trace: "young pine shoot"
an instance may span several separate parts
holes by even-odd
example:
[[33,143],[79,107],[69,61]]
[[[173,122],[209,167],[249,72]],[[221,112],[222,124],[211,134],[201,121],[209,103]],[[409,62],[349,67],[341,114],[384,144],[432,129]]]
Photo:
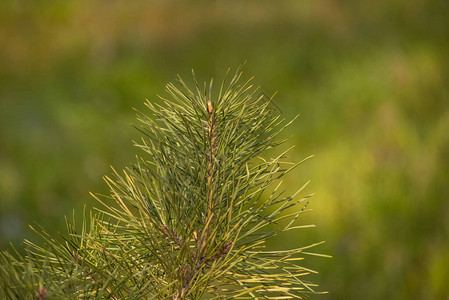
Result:
[[299,165],[285,161],[286,151],[272,158],[267,158],[266,151],[281,144],[278,136],[291,122],[286,123],[265,97],[250,82],[240,83],[242,73],[240,68],[232,79],[223,81],[216,94],[212,94],[212,83],[201,88],[196,81],[193,89],[188,87],[180,77],[177,85],[167,84],[168,97],[160,99],[158,104],[147,101],[148,113],[137,113],[143,139],[135,144],[144,152],[130,167],[121,172],[113,171],[113,177],[104,177],[110,189],[110,196],[92,195],[101,203],[100,208],[85,212],[82,224],[67,220],[68,234],[60,238],[51,236],[44,229],[34,229],[44,240],[43,247],[25,240],[25,256],[18,251],[0,253],[0,299],[7,299],[283,299],[302,299],[313,293],[316,285],[307,280],[309,274],[316,272],[298,265],[313,245],[285,250],[269,250],[266,244],[268,240],[284,232],[311,226],[297,224],[298,217],[304,213],[309,197],[298,197],[305,185],[292,195],[286,195],[280,191],[281,178]]

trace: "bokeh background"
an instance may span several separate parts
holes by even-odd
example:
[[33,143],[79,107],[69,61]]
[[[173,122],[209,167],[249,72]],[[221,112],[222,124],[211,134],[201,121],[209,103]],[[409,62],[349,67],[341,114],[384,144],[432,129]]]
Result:
[[286,188],[293,191],[309,179],[313,180],[306,192],[317,192],[310,206],[314,210],[303,222],[314,222],[318,228],[305,230],[278,242],[295,241],[302,244],[326,240],[316,251],[332,255],[333,259],[309,258],[307,265],[321,272],[313,277],[329,294],[312,297],[319,299],[449,299],[449,91],[449,2],[428,0],[364,1],[309,0],[293,1],[147,1],[53,0],[43,1],[1,0],[0,5],[0,249],[6,249],[10,241],[16,244],[32,235],[27,225],[36,221],[53,232],[64,231],[64,216],[93,203],[87,192],[108,192],[101,176],[110,173],[109,165],[122,169],[134,160],[138,151],[130,142],[140,136],[129,124],[136,123],[133,108],[144,110],[143,101],[164,93],[164,85],[179,74],[189,80],[192,67],[200,79],[220,81],[229,67],[234,69],[246,60],[245,75],[256,75],[255,81],[267,95],[279,91],[274,102],[287,119],[301,113],[300,119],[289,129],[289,145],[297,145],[290,155],[296,162],[311,154],[316,155],[286,179]]

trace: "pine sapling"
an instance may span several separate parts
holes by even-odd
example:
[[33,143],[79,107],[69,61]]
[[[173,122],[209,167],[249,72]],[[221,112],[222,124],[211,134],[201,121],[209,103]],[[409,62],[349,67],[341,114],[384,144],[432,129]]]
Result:
[[292,121],[286,123],[259,90],[251,85],[251,79],[240,85],[242,73],[240,68],[231,80],[224,80],[215,94],[212,90],[212,83],[201,88],[194,79],[194,89],[189,88],[180,77],[177,85],[167,84],[168,98],[161,97],[159,103],[147,101],[148,113],[137,112],[140,125],[135,127],[142,133],[142,139],[135,143],[143,152],[130,167],[121,172],[113,170],[113,176],[104,178],[110,189],[110,195],[92,195],[100,202],[99,208],[84,212],[83,222],[67,221],[68,234],[61,237],[54,237],[42,229],[34,229],[45,240],[42,246],[25,240],[25,256],[20,251],[4,252],[0,254],[0,299],[211,299],[302,299],[313,293],[315,285],[307,280],[309,274],[315,272],[298,264],[312,245],[285,250],[267,250],[267,241],[284,232],[312,226],[298,224],[298,218],[305,212],[309,196],[299,197],[307,183],[291,196],[280,191],[282,177],[301,164],[286,161],[287,150],[269,159],[266,152],[282,143],[278,136]]

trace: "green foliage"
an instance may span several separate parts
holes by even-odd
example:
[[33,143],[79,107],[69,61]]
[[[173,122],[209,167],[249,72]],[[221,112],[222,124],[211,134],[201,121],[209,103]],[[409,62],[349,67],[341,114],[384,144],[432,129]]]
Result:
[[0,257],[0,297],[10,299],[150,299],[154,298],[169,299],[231,298],[242,299],[301,299],[314,292],[315,284],[309,282],[306,275],[315,272],[297,264],[313,245],[285,250],[271,250],[266,248],[266,241],[284,232],[312,226],[298,225],[297,219],[305,212],[309,197],[297,197],[306,185],[290,196],[280,191],[281,178],[301,163],[290,163],[284,159],[288,150],[273,158],[264,158],[264,153],[282,143],[278,136],[291,122],[286,123],[259,91],[250,84],[250,80],[243,84],[238,83],[242,74],[240,69],[231,80],[222,82],[217,95],[212,93],[212,83],[201,88],[195,80],[195,89],[191,89],[179,78],[179,87],[168,83],[167,88],[170,99],[161,98],[163,104],[146,103],[152,115],[137,113],[141,124],[138,128],[144,137],[136,145],[146,153],[122,173],[114,170],[114,178],[104,177],[111,191],[110,196],[92,195],[102,204],[101,208],[85,212],[82,224],[77,226],[75,219],[67,224],[69,234],[57,240],[43,230],[35,230],[45,241],[44,246],[26,241],[26,255],[3,253]]
[[[2,0],[0,6],[0,246],[4,251],[12,240],[16,245],[25,238],[32,239],[26,225],[36,220],[52,234],[65,230],[62,215],[94,205],[95,199],[85,197],[86,189],[106,194],[107,186],[98,178],[107,173],[110,163],[120,170],[132,160],[129,139],[138,140],[138,131],[129,131],[128,124],[136,118],[128,107],[140,107],[142,99],[154,93],[178,71],[183,78],[188,78],[191,66],[205,79],[247,59],[246,69],[268,93],[279,90],[282,95],[275,100],[288,120],[300,112],[302,117],[285,131],[285,136],[295,136],[288,143],[301,145],[290,152],[291,157],[304,157],[313,152],[318,158],[286,176],[284,183],[289,192],[299,183],[312,179],[310,190],[319,192],[312,208],[320,213],[305,215],[304,222],[310,217],[322,230],[301,230],[301,242],[305,244],[324,239],[323,251],[339,258],[332,261],[312,258],[304,262],[321,271],[313,277],[330,292],[319,299],[348,300],[400,299],[405,300],[449,299],[449,253],[448,249],[449,223],[448,179],[449,161],[449,23],[449,1],[434,0],[364,1],[109,1],[90,0],[44,1]],[[268,244],[281,250],[297,238],[297,231],[288,231],[283,239],[274,239]]]

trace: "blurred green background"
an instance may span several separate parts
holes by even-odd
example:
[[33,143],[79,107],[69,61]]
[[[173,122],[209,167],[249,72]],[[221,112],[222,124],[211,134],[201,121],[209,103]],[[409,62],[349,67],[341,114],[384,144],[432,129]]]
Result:
[[449,2],[426,0],[368,1],[190,1],[40,1],[2,0],[0,4],[0,249],[7,249],[9,241],[16,243],[32,235],[26,224],[36,222],[55,232],[64,230],[64,216],[93,203],[87,192],[108,192],[101,176],[110,173],[109,166],[124,168],[139,152],[130,142],[139,136],[129,123],[136,123],[133,108],[142,109],[145,98],[153,99],[164,92],[164,85],[180,74],[189,82],[191,67],[204,80],[213,77],[220,82],[229,66],[234,69],[246,60],[245,75],[256,75],[255,81],[267,95],[277,91],[276,104],[287,119],[299,113],[302,117],[290,128],[288,145],[297,145],[291,156],[296,162],[311,154],[316,156],[285,180],[287,188],[293,191],[309,179],[313,180],[306,192],[317,192],[310,206],[315,210],[303,221],[317,223],[318,229],[308,229],[287,238],[301,245],[326,240],[316,251],[332,255],[334,259],[310,258],[307,265],[321,272],[312,278],[331,293],[313,299],[449,299],[449,86]]

